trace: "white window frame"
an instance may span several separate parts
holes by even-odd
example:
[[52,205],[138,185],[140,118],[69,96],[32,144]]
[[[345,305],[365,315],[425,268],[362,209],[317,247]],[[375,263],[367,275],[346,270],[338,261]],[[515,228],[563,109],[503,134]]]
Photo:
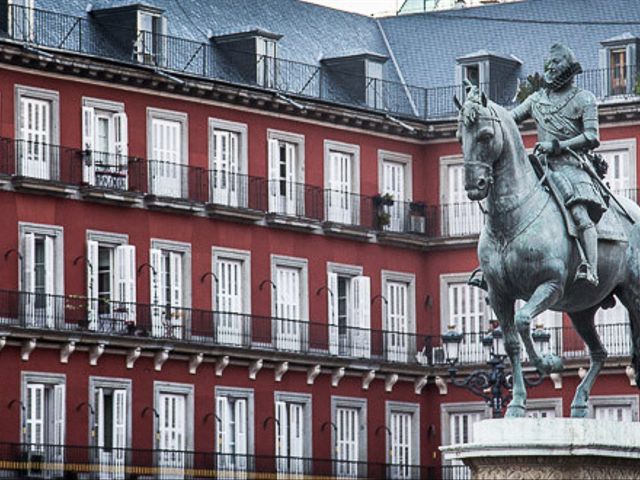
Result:
[[[161,381],[154,381],[153,389],[154,399],[153,405],[156,412],[160,412],[160,395],[164,394],[185,395],[185,450],[189,451],[193,451],[194,445],[194,395],[195,389],[194,385],[182,383]],[[159,430],[159,423],[160,419],[154,415],[154,448],[159,449],[159,439],[156,434]]]
[[191,308],[192,302],[192,263],[191,244],[189,243],[155,238],[151,238],[151,249],[155,249],[180,254],[182,262],[183,304],[181,307],[186,309]]
[[595,418],[595,407],[614,407],[625,406],[630,407],[631,411],[632,422],[639,422],[639,417],[640,403],[638,395],[590,395],[588,404],[589,414],[589,418]]
[[[465,196],[464,202],[457,203],[450,200],[450,195],[449,168],[464,165],[464,159],[461,155],[440,156],[439,165],[439,175],[440,185],[439,196],[441,208],[448,208],[448,211],[443,210],[439,213],[443,218],[443,220],[440,233],[444,236],[465,236],[478,235],[484,223],[484,216],[475,201],[472,201]],[[461,224],[456,223],[460,217],[467,217],[469,225],[464,222]],[[453,205],[457,205],[458,213],[452,210]]]
[[[181,190],[181,194],[180,198],[185,198],[188,192],[189,180],[188,170],[189,162],[189,122],[187,112],[182,112],[151,107],[147,107],[146,111],[147,135],[147,159],[154,161],[159,160],[154,158],[153,151],[153,133],[152,125],[154,119],[177,122],[181,124],[181,130],[180,134],[181,140],[180,164]],[[149,188],[153,189],[153,182],[151,169],[153,165],[149,164],[148,168],[149,182]]]
[[526,405],[526,409],[527,417],[531,410],[553,410],[556,418],[562,418],[562,409],[563,403],[562,398],[538,398],[534,399],[527,399]]
[[[270,183],[274,180],[270,177],[270,167],[272,160],[269,146],[270,140],[275,140],[285,142],[294,145],[295,149],[296,166],[294,184],[305,184],[305,136],[302,134],[272,129],[267,129],[267,150],[266,154],[267,164],[267,177]],[[305,212],[305,203],[304,195],[297,195],[295,207],[296,212]],[[297,204],[299,199],[302,204]]]
[[[54,295],[64,295],[64,230],[62,226],[49,225],[26,222],[19,222],[18,224],[20,241],[19,246],[20,255],[24,258],[24,246],[22,240],[26,234],[33,234],[37,236],[46,236],[54,238]],[[23,291],[23,267],[19,272],[19,288]]]
[[417,324],[416,319],[416,279],[415,274],[395,271],[381,270],[381,276],[382,294],[387,301],[381,302],[382,325],[385,332],[385,350],[388,356],[391,352],[387,343],[390,339],[391,331],[388,327],[387,318],[389,307],[387,303],[389,299],[386,294],[389,282],[403,283],[407,285],[407,318],[407,330],[406,335],[407,339],[407,348],[405,352],[397,352],[405,358],[395,358],[397,360],[406,362],[416,354],[417,345],[415,345]]
[[271,280],[276,287],[272,289],[272,316],[276,317],[276,305],[277,301],[275,289],[277,289],[276,276],[276,267],[296,268],[300,270],[300,318],[297,320],[308,321],[309,317],[309,302],[308,279],[308,260],[303,258],[272,254],[271,257]]
[[348,155],[351,159],[350,185],[347,200],[350,211],[350,217],[347,221],[338,223],[345,223],[358,225],[360,221],[360,210],[361,206],[360,191],[360,145],[341,142],[333,140],[324,139],[324,179],[325,199],[326,210],[325,213],[325,219],[331,221],[330,216],[329,204],[332,196],[340,194],[331,190],[331,153],[339,153]]
[[385,161],[404,164],[404,170],[405,174],[404,179],[404,185],[406,198],[402,201],[407,202],[411,202],[413,198],[413,159],[412,155],[398,152],[380,149],[378,151],[378,188],[380,193],[382,193],[382,185],[384,185],[384,170],[383,166]]
[[230,199],[222,205],[247,208],[249,199],[248,163],[248,125],[245,123],[235,122],[213,117],[209,117],[208,122],[208,153],[209,187],[208,198],[210,202],[215,203],[215,194],[213,187],[216,179],[213,175],[220,175],[229,174],[229,172],[217,172],[214,163],[214,144],[215,140],[214,133],[219,130],[232,133],[238,135],[238,153],[236,178],[231,178],[227,177],[227,184],[232,181],[235,182],[236,192],[238,198]]
[[[483,402],[472,401],[474,402],[468,402],[446,403],[441,404],[440,409],[441,441],[441,445],[447,446],[452,444],[452,433],[450,430],[452,414],[469,414],[478,413],[483,416],[483,420],[491,418],[491,409]],[[459,472],[452,478],[470,478],[470,474]],[[442,463],[449,465],[461,465],[460,461],[449,460]]]
[[[441,317],[440,327],[442,333],[446,332],[450,321],[451,312],[449,312],[449,286],[453,284],[466,284],[471,274],[470,272],[462,272],[458,273],[448,273],[440,275],[440,313]],[[490,307],[485,303],[485,317],[484,321],[488,324],[488,320],[490,320],[491,312]],[[479,295],[484,295],[486,298],[486,294],[481,292],[478,288]],[[484,333],[484,331],[472,332],[473,333]],[[469,286],[469,288],[477,288],[475,287]]]
[[[35,33],[34,29],[35,23],[35,0],[28,0],[18,3],[14,0],[8,0],[6,3],[7,16],[7,31],[12,39],[25,42],[31,42],[35,41]],[[16,32],[16,26],[20,26],[23,31]],[[19,19],[14,18],[17,12],[20,12]]]
[[[312,440],[313,436],[312,409],[312,395],[300,393],[279,391],[274,391],[274,420],[276,417],[275,406],[277,402],[285,402],[303,404],[303,415],[304,421],[303,432],[307,433],[303,436],[303,458],[311,458],[313,455],[313,445]],[[277,425],[276,427],[276,443],[277,441]]]
[[[256,81],[259,86],[266,88],[275,88],[278,82],[277,73],[278,43],[276,39],[262,36],[255,36],[256,66]],[[273,55],[268,55],[268,44],[272,44]]]
[[358,478],[367,476],[366,466],[368,455],[368,446],[367,442],[368,434],[367,428],[368,424],[367,399],[363,398],[339,396],[332,395],[331,398],[331,418],[333,423],[336,427],[331,429],[331,445],[332,459],[334,462],[334,475],[336,472],[337,453],[337,413],[338,408],[350,408],[358,410],[358,463],[357,467]]
[[[255,452],[255,410],[254,389],[250,388],[231,387],[223,386],[216,386],[214,390],[214,395],[216,403],[216,414],[218,414],[217,409],[217,399],[222,396],[229,397],[236,399],[245,399],[247,404],[247,428],[246,432],[247,438],[247,456],[252,456]],[[215,436],[215,452],[219,453],[220,434],[219,431],[219,422],[216,417]],[[249,468],[251,461],[247,457],[247,468]]]
[[[385,424],[387,428],[391,429],[391,415],[394,413],[407,413],[411,415],[412,443],[411,461],[410,466],[420,466],[420,455],[421,449],[420,440],[421,436],[420,429],[420,404],[409,402],[385,401]],[[391,465],[392,461],[391,455],[392,442],[388,431],[385,440],[386,450],[386,463]]]
[[[212,273],[217,272],[217,263],[222,259],[237,261],[242,263],[241,280],[243,292],[242,307],[242,313],[251,315],[251,251],[247,250],[233,249],[224,247],[212,246]],[[218,284],[216,277],[212,277],[212,302],[213,310],[217,310],[216,301],[216,295]]]
[[[66,374],[43,372],[23,371],[21,374],[21,400],[24,407],[21,412],[21,425],[22,427],[21,440],[27,444],[26,414],[27,396],[27,384],[44,384],[48,386],[53,386],[62,385],[64,389],[64,415],[63,436],[66,444],[67,430],[67,401]],[[54,419],[47,419],[47,423],[53,423]],[[45,437],[45,444],[50,442]]]
[[[637,142],[635,138],[627,138],[625,139],[602,141],[596,152],[602,154],[606,154],[622,152],[626,152],[628,156],[629,160],[628,164],[629,170],[628,174],[629,178],[629,184],[626,189],[632,191],[637,188]],[[607,177],[604,178],[605,182],[607,182]],[[635,201],[637,198],[631,198]]]

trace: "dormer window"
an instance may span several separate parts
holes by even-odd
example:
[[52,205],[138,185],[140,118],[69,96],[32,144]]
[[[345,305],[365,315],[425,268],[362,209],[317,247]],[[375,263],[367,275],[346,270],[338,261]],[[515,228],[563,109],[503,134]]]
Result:
[[166,43],[166,19],[159,13],[154,11],[138,10],[138,42],[137,44],[138,60],[143,63],[160,67],[164,65],[165,61]]
[[480,66],[477,64],[468,65],[464,66],[464,79],[468,81],[472,84],[476,86],[480,86]]
[[7,3],[7,28],[6,30],[13,39],[25,42],[32,42],[35,40],[34,21],[34,16],[35,12],[34,7],[34,0],[9,0]]
[[276,84],[276,41],[273,39],[258,37],[256,39],[256,49],[257,81],[258,85],[267,88],[275,88]]
[[629,33],[625,33],[616,37],[601,42],[603,47],[600,52],[600,67],[604,73],[605,87],[605,91],[595,93],[602,97],[615,96],[630,94],[633,90],[635,86],[635,71],[637,63],[637,48],[638,38]]
[[610,53],[611,79],[611,93],[614,95],[618,95],[626,93],[627,87],[627,71],[626,67],[627,63],[626,56],[626,49],[612,49]]
[[517,89],[519,73],[522,62],[512,55],[505,55],[485,50],[481,50],[476,52],[457,58],[456,75],[456,85],[459,89],[458,94],[462,99],[465,95],[465,85],[466,81],[476,86],[494,101],[500,104],[508,104],[514,97]]

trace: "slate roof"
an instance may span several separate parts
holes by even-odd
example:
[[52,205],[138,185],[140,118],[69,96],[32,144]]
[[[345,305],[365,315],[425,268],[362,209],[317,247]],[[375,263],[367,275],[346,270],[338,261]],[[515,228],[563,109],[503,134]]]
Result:
[[[163,9],[168,19],[168,33],[173,36],[207,42],[210,35],[219,35],[227,32],[260,29],[283,35],[279,43],[279,57],[318,66],[322,59],[370,52],[395,59],[407,84],[425,87],[454,85],[456,59],[481,50],[486,50],[497,56],[514,57],[523,60],[522,75],[540,70],[546,50],[553,42],[564,42],[573,48],[585,70],[598,68],[598,52],[601,41],[626,34],[640,35],[640,0],[530,0],[462,9],[386,17],[377,19],[293,0],[93,0],[92,8],[105,8],[143,3]],[[80,16],[87,16],[87,0],[36,0],[37,8]],[[390,60],[385,63],[385,79],[399,80],[394,62]],[[597,22],[617,22],[603,25]]]

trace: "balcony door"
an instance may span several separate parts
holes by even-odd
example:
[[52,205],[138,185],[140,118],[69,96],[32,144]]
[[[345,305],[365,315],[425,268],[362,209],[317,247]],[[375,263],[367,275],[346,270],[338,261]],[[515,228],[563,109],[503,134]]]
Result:
[[225,472],[231,472],[228,478],[235,479],[246,478],[245,474],[248,466],[248,425],[247,398],[225,396],[217,396],[218,434],[218,451],[217,466],[222,478],[226,478]]
[[407,362],[410,351],[410,341],[409,337],[410,327],[409,298],[409,288],[408,283],[388,281],[387,286],[386,299],[387,297],[385,327],[385,345],[387,352],[387,359],[392,361]]
[[445,182],[445,190],[442,195],[443,199],[442,212],[442,236],[461,236],[477,234],[479,233],[484,222],[484,218],[480,209],[476,202],[470,201],[464,187],[464,163],[445,165],[446,171]]
[[183,338],[188,318],[188,310],[184,308],[183,263],[183,253],[168,251],[157,249],[151,249],[150,254],[152,270],[151,281],[151,295],[152,331],[155,336],[177,338]]
[[290,216],[304,215],[304,186],[298,183],[298,172],[299,168],[297,156],[297,148],[296,144],[275,139],[269,139],[269,211],[278,214]]
[[276,279],[275,284],[276,305],[275,314],[276,318],[275,323],[275,338],[276,348],[286,350],[297,351],[301,351],[303,346],[303,339],[304,331],[302,327],[303,323],[302,315],[301,280],[301,269],[293,267],[277,266],[275,274]]
[[329,156],[329,179],[328,183],[329,191],[326,198],[327,204],[327,221],[345,224],[353,224],[357,223],[357,216],[359,212],[359,198],[353,194],[353,156],[347,153],[334,151],[330,151]]
[[243,345],[244,334],[244,317],[243,313],[244,305],[243,262],[235,259],[219,258],[216,262],[215,325],[217,342],[236,346]]
[[391,473],[390,477],[396,479],[408,479],[413,478],[413,472],[411,466],[413,455],[412,414],[403,412],[392,412],[390,415],[390,424],[391,438],[390,453]]
[[100,467],[100,479],[125,479],[126,438],[127,426],[127,389],[97,388],[95,394],[96,437],[98,450],[98,460]]
[[182,191],[184,167],[182,159],[183,145],[182,133],[183,124],[179,121],[157,118],[151,118],[151,138],[152,146],[149,164],[149,172],[151,180],[152,193],[156,195],[178,198],[182,197]]
[[278,474],[288,474],[284,476],[278,475],[278,478],[291,478],[287,475],[294,474],[304,474],[304,437],[305,433],[304,424],[304,404],[300,403],[284,401],[276,401],[276,461]]
[[482,344],[482,338],[488,327],[488,323],[485,317],[487,309],[484,292],[478,288],[470,286],[465,282],[457,282],[448,284],[448,312],[450,321],[455,327],[457,331],[463,334],[463,339],[460,347],[459,360],[463,363],[478,363],[483,361],[485,356]]
[[335,460],[336,476],[343,478],[358,478],[359,444],[360,430],[359,409],[355,408],[341,407],[336,408],[336,433]]
[[382,164],[382,177],[383,183],[381,193],[392,196],[393,204],[389,206],[384,206],[385,211],[389,216],[389,223],[385,228],[388,230],[402,232],[405,228],[404,202],[407,201],[405,189],[405,164],[386,160]]
[[47,100],[25,97],[20,97],[20,137],[17,145],[18,175],[42,179],[51,179],[51,133],[51,102]]
[[160,396],[160,401],[158,435],[159,440],[158,445],[158,465],[160,469],[160,478],[165,479],[169,479],[184,478],[183,470],[185,466],[186,432],[186,395],[162,393]]
[[247,193],[244,178],[240,176],[239,139],[240,135],[236,132],[232,132],[223,130],[215,129],[211,138],[212,145],[212,153],[210,177],[210,198],[212,203],[233,207],[245,206]]
[[363,276],[353,276],[328,272],[329,327],[329,350],[330,354],[365,358],[369,358],[371,352],[370,311],[370,278]]

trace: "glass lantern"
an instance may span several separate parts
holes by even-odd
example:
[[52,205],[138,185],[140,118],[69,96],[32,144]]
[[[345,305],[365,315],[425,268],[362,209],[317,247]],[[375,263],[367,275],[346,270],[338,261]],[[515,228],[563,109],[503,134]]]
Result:
[[446,362],[451,365],[454,365],[458,362],[459,358],[460,345],[463,339],[463,335],[455,330],[455,325],[449,325],[446,333],[442,335],[442,342],[443,344]]

